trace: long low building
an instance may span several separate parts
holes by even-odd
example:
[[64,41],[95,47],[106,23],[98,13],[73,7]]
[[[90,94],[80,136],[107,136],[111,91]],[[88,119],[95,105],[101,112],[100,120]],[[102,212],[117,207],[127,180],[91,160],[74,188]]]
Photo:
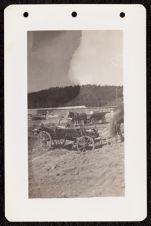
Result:
[[86,109],[86,106],[82,105],[83,106],[70,106],[60,107],[48,108],[44,108],[32,109],[28,109],[28,114],[33,114],[31,115],[36,114],[41,114],[47,112],[45,111],[50,111],[51,112],[53,110],[65,110],[80,109]]
[[78,111],[79,109],[80,113],[82,111],[88,113],[90,111],[106,112],[110,112],[117,106],[111,106],[95,107],[87,107],[83,105],[81,106],[72,106],[62,107],[46,108],[30,109],[28,109],[28,115],[35,115],[40,114],[38,115],[46,114],[48,112],[50,113],[55,111],[56,113],[57,111],[58,110],[62,110],[62,112],[69,110]]

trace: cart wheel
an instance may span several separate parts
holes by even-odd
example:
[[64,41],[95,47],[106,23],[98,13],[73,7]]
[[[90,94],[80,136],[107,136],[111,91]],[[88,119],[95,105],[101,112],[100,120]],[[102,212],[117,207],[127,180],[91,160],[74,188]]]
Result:
[[39,139],[40,145],[43,150],[47,150],[51,148],[52,146],[52,139],[50,134],[49,133],[45,131],[41,131],[39,134]]
[[79,138],[77,142],[77,150],[79,151],[94,150],[95,146],[95,144],[93,138],[88,136],[83,136]]

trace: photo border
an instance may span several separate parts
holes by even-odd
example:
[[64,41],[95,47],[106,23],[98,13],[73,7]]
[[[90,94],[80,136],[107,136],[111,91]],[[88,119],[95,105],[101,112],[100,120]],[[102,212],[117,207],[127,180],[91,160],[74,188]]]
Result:
[[[148,15],[150,14],[150,9],[149,4],[145,1],[133,1],[134,3],[138,3],[140,4],[142,3],[146,6]],[[0,199],[3,200],[1,203],[4,208],[4,195],[3,191],[4,192],[3,188],[4,184],[4,180],[2,180],[3,187],[2,185],[1,189],[2,187],[2,194],[3,192],[2,199]],[[150,46],[148,43],[147,55],[148,57],[148,67],[150,63],[149,59],[150,57],[149,52]],[[151,92],[151,91],[149,91],[151,81],[150,80],[148,75],[148,83],[147,88],[148,94]],[[150,121],[148,121],[148,126],[149,124],[148,131],[148,145],[150,145],[149,141],[150,139],[149,126],[150,128]],[[114,1],[115,4],[116,3],[132,3],[132,1]],[[3,3],[3,10],[8,4],[9,6],[10,1],[7,1]],[[44,2],[38,1],[30,1],[30,3],[37,3],[39,4]],[[101,3],[109,3],[107,4],[113,3],[112,1],[101,1]],[[151,164],[148,164],[148,176],[150,179],[150,175],[149,166]],[[3,220],[1,221],[8,223],[3,214]],[[151,158],[150,155],[150,153],[148,153],[148,163]],[[150,28],[149,19],[148,21],[148,32],[149,30],[150,32]],[[147,115],[149,115],[150,109],[151,106],[149,105]],[[149,44],[149,38],[150,38],[149,31],[147,37],[148,42]],[[1,152],[1,159],[3,159],[4,154],[5,153]],[[28,4],[28,1],[23,1],[22,0],[23,4]],[[149,216],[144,222],[145,223],[149,222],[148,220]],[[13,1],[13,3],[20,3],[20,1]],[[148,188],[150,188],[150,184],[148,180]],[[150,99],[148,95],[148,102],[149,103],[150,101]],[[35,225],[35,223],[30,223],[30,225]],[[123,223],[119,225],[124,225],[127,223]],[[3,169],[1,169],[2,174],[3,176]],[[149,66],[148,68],[148,72],[150,72]],[[148,203],[150,203],[149,200],[149,195],[148,198]],[[150,206],[148,206],[148,210],[150,210]],[[3,66],[1,65],[2,70],[3,72]],[[3,92],[3,86],[2,87],[1,91]],[[37,225],[41,224],[37,222],[36,225]],[[1,34],[1,41],[3,39]],[[3,84],[3,77],[1,80]],[[2,112],[2,116],[4,114],[3,110]],[[3,121],[2,126],[3,128],[4,123]],[[22,223],[23,226],[23,224],[25,225],[27,223]],[[47,3],[50,3],[50,1],[47,1]],[[3,106],[3,104],[1,101],[1,105]],[[3,53],[1,58],[2,59],[3,57]],[[3,168],[3,165],[1,165],[2,167],[0,168]],[[1,16],[2,16],[2,12],[0,15]],[[138,225],[138,222],[135,223]],[[81,3],[85,3],[84,1]],[[3,147],[3,143],[2,141],[2,145]],[[115,223],[111,223],[112,225]],[[66,1],[62,2],[65,3],[65,2]],[[69,3],[69,2],[70,1],[66,2]],[[77,0],[76,3],[78,3]],[[2,22],[4,21],[2,20],[1,20]],[[46,224],[48,223],[43,223]],[[97,1],[96,3],[98,3]],[[104,224],[106,224],[105,222]],[[108,223],[107,225],[109,225]],[[12,4],[12,1],[11,2]],[[46,1],[45,2],[46,4]],[[58,4],[58,1],[57,2]],[[73,4],[73,1],[72,2]],[[143,222],[142,223],[143,225]]]

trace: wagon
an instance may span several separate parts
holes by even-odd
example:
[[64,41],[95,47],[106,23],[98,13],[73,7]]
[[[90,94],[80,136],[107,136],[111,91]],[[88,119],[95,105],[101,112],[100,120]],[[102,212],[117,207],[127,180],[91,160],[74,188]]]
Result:
[[73,148],[71,149],[75,149],[79,151],[94,150],[96,143],[100,143],[101,141],[98,131],[96,127],[86,127],[82,125],[72,128],[67,128],[59,126],[53,126],[43,125],[38,129],[33,131],[36,132],[38,136],[39,142],[40,145],[42,149],[49,150],[47,149],[52,149],[59,146],[61,147],[65,147],[69,142]]

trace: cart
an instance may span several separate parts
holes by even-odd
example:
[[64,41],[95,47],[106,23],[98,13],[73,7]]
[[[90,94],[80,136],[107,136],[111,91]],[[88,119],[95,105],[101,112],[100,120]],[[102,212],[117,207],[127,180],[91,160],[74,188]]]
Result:
[[96,127],[87,127],[83,125],[78,125],[77,127],[71,128],[67,128],[60,126],[56,126],[40,125],[42,126],[38,129],[33,130],[35,135],[35,132],[38,136],[39,143],[41,148],[47,150],[54,149],[59,146],[60,147],[65,147],[67,143],[71,142],[69,143],[72,145],[72,149],[76,149],[78,151],[94,150],[96,145],[101,142],[101,138]]

